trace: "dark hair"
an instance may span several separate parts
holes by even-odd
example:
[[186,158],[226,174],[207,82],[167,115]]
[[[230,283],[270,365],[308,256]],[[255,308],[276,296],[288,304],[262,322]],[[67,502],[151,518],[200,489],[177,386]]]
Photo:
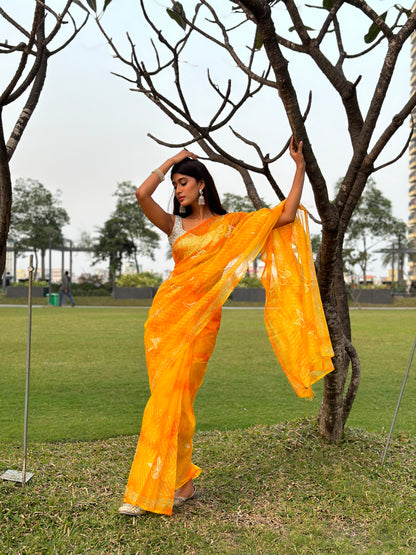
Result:
[[[186,158],[172,167],[171,174],[171,179],[175,173],[186,175],[194,178],[198,181],[204,181],[203,195],[209,208],[214,214],[223,215],[227,213],[221,204],[220,200],[213,178],[204,164],[197,160]],[[183,215],[179,211],[180,204],[175,195],[174,200],[173,214],[183,217],[188,217],[192,212],[192,208],[189,206],[185,207],[186,211]]]

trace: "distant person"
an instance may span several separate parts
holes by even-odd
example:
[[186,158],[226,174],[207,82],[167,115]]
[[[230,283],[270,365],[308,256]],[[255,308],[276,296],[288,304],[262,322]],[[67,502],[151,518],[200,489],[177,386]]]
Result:
[[65,273],[62,279],[62,283],[60,289],[59,307],[60,306],[62,306],[62,301],[65,294],[69,299],[72,305],[72,307],[75,307],[75,303],[71,295],[70,290],[71,282],[68,271],[65,271]]
[[[304,208],[299,207],[305,172],[302,144],[297,145],[293,139],[290,143],[290,154],[296,164],[294,180],[286,201],[271,209],[263,209],[250,213],[227,213],[222,206],[212,177],[205,166],[191,152],[184,150],[155,169],[138,189],[136,195],[146,217],[167,235],[171,244],[175,267],[169,278],[159,288],[145,325],[145,348],[151,395],[144,412],[140,437],[124,496],[124,504],[118,509],[121,514],[139,516],[149,512],[171,515],[173,507],[179,507],[195,496],[194,480],[202,470],[191,462],[195,421],[193,403],[214,347],[221,317],[221,306],[247,270],[249,264],[262,250],[265,267],[262,278],[266,289],[266,323],[272,345],[297,394],[301,397],[312,397],[311,385],[333,369],[331,361],[333,354],[317,286]],[[174,214],[166,213],[152,197],[170,169],[174,194]]]

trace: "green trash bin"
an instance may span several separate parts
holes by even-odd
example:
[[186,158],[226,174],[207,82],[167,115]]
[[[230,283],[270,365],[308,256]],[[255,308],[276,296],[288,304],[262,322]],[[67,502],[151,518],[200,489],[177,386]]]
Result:
[[59,294],[55,293],[53,293],[50,295],[48,294],[46,295],[48,299],[48,304],[55,306],[59,306]]

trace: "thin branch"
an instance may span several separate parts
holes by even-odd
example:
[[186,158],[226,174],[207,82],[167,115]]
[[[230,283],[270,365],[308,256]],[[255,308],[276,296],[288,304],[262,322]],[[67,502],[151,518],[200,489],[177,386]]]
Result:
[[[403,124],[405,120],[412,112],[416,105],[416,91],[415,91],[400,112],[394,116],[391,122],[382,134],[372,149],[368,156],[369,163],[373,164],[385,147],[388,142],[395,133]],[[391,162],[377,168],[378,170],[398,160],[403,155],[407,148],[407,145],[399,155]],[[409,144],[411,137],[414,123],[412,118],[412,129],[406,145]]]
[[415,126],[414,125],[414,121],[412,116],[411,121],[412,121],[411,126],[411,130],[409,134],[408,138],[402,150],[396,158],[375,168],[374,167],[373,173],[386,167],[393,164],[397,161],[407,152],[409,145],[411,141]]
[[230,128],[234,135],[243,142],[248,145],[253,147],[256,151],[259,157],[262,161],[264,164],[265,158],[265,157],[257,143],[244,137],[236,131],[230,126]]
[[[332,8],[331,8],[325,21],[323,24],[319,33],[315,40],[317,46],[320,45],[327,33],[332,22],[333,23],[339,10],[344,2],[341,0],[336,0],[333,4]],[[316,6],[307,6],[310,7],[318,7]]]
[[267,80],[250,70],[248,68],[237,55],[230,43],[228,35],[225,27],[221,22],[212,7],[208,4],[206,0],[201,0],[201,4],[205,6],[211,13],[214,21],[222,33],[224,43],[220,41],[191,22],[187,20],[187,22],[196,32],[221,48],[226,50],[240,69],[253,80],[264,85],[266,85],[272,88],[276,88],[276,82]]
[[21,84],[12,92],[8,96],[5,104],[9,104],[13,102],[25,92],[34,81],[43,62],[44,57],[47,56],[47,51],[45,45],[45,40],[44,27],[45,21],[43,7],[38,4],[36,8],[36,13],[34,18],[32,30],[33,34],[33,39],[37,49],[35,60],[32,67]]
[[[120,78],[124,80],[125,80],[131,84],[136,84],[136,80],[134,79],[129,78],[121,74],[114,72],[110,72],[110,74]],[[132,90],[136,90],[137,92],[137,89],[129,89]]]
[[[27,63],[28,57],[36,40],[39,22],[43,20],[42,8],[36,5],[32,25],[32,29],[28,43],[23,51],[18,67],[13,77],[6,88],[0,96],[0,105],[5,105],[10,102],[11,95],[19,80],[22,76]],[[22,94],[34,79],[43,53],[38,49],[35,61],[31,71],[28,76],[18,90]],[[16,93],[15,93],[13,98],[17,98]]]
[[16,45],[10,45],[6,43],[0,43],[0,48],[4,48],[4,50],[0,50],[0,54],[7,54],[17,52],[23,52],[26,47],[26,43],[22,42]]
[[385,22],[365,1],[359,0],[345,0],[346,3],[351,5],[363,12],[372,22],[378,26],[380,30],[389,41],[394,38],[394,34],[390,28]]
[[0,15],[23,34],[27,39],[30,39],[31,35],[31,34],[16,21],[12,18],[0,7]]
[[218,109],[216,114],[212,117],[209,123],[208,127],[212,127],[220,115],[227,105],[228,103],[235,107],[233,102],[230,100],[231,88],[232,87],[231,83],[231,79],[228,80],[227,90],[225,94],[226,95],[222,95],[219,89],[219,87],[215,87],[211,80],[209,74],[208,70],[208,76],[209,82],[214,90],[223,98],[223,102]]
[[176,143],[167,142],[160,139],[156,137],[150,133],[147,133],[147,136],[153,140],[158,144],[166,147],[178,149],[181,148],[185,148],[190,145],[195,143],[199,140],[196,138],[194,138],[187,141]]
[[[290,137],[282,149],[274,158],[270,158],[266,155],[266,160],[269,164],[273,163],[282,157],[283,155],[286,151],[288,147],[290,142]],[[309,113],[311,108],[312,100],[312,91],[310,91],[308,97],[308,102],[307,106],[303,115],[303,121],[306,122]]]
[[384,35],[374,42],[371,46],[364,50],[360,52],[353,54],[345,54],[345,58],[348,59],[352,59],[356,58],[361,57],[367,54],[378,47],[381,42],[385,40],[385,39]]
[[86,25],[89,18],[89,14],[86,16],[80,27],[76,27],[73,19],[71,14],[69,14],[74,23],[75,28],[72,34],[61,46],[56,49],[52,51],[51,51],[49,55],[52,56],[56,54],[64,49],[71,43],[84,27]]

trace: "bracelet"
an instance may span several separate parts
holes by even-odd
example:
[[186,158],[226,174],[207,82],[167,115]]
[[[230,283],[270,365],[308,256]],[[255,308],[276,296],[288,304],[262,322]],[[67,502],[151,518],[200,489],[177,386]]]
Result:
[[159,177],[160,181],[161,182],[165,180],[165,176],[161,170],[160,169],[156,169],[151,172],[154,173]]

